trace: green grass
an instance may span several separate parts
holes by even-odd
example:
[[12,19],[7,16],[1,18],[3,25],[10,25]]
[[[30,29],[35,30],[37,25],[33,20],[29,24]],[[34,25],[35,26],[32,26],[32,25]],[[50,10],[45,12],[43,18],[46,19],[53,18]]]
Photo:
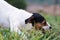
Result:
[[47,34],[42,34],[41,30],[35,31],[37,30],[32,29],[31,31],[26,31],[24,29],[22,34],[20,34],[20,35],[15,32],[13,32],[11,33],[9,29],[0,28],[0,40],[60,40],[60,16],[55,16],[44,14],[42,14],[50,24],[51,24],[52,28],[51,30],[47,30],[46,33]]

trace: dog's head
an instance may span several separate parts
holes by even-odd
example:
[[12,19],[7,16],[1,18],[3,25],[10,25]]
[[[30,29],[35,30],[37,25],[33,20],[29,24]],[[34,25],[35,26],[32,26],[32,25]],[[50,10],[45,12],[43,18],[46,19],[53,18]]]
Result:
[[49,23],[48,23],[44,17],[37,13],[33,13],[33,15],[29,18],[25,20],[26,25],[28,23],[32,23],[32,26],[35,26],[35,29],[45,29],[43,31],[47,29],[51,29],[51,27]]

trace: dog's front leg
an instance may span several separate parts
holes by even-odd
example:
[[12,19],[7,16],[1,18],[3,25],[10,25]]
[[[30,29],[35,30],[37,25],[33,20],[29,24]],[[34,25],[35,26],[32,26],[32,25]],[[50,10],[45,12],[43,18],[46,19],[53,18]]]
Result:
[[9,20],[10,27],[10,31],[13,32],[13,31],[19,33],[17,34],[21,34],[21,32],[18,27],[19,23],[19,21],[17,19],[11,18]]

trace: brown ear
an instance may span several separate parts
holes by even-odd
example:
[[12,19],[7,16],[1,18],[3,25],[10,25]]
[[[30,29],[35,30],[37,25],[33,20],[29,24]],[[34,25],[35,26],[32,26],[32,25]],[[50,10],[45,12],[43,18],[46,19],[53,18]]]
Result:
[[26,25],[28,23],[32,23],[34,19],[34,17],[33,16],[25,20]]
[[33,23],[31,22],[35,19],[34,18],[33,16],[29,18],[28,21],[29,23]]

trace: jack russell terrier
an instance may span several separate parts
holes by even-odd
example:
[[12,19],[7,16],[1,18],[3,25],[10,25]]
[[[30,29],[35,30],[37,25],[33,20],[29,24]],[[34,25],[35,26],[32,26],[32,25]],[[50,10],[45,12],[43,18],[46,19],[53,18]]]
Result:
[[34,28],[35,26],[35,29],[39,30],[40,29],[44,29],[42,31],[44,34],[46,28],[47,29],[51,29],[51,27],[44,17],[41,15],[37,13],[30,13],[24,10],[16,8],[11,5],[5,1],[4,0],[0,0],[0,27],[2,24],[2,27],[9,28],[10,28],[11,33],[12,32],[14,31],[20,33],[21,33],[20,29],[17,27],[20,25],[22,25],[26,27],[25,24],[31,23]]

